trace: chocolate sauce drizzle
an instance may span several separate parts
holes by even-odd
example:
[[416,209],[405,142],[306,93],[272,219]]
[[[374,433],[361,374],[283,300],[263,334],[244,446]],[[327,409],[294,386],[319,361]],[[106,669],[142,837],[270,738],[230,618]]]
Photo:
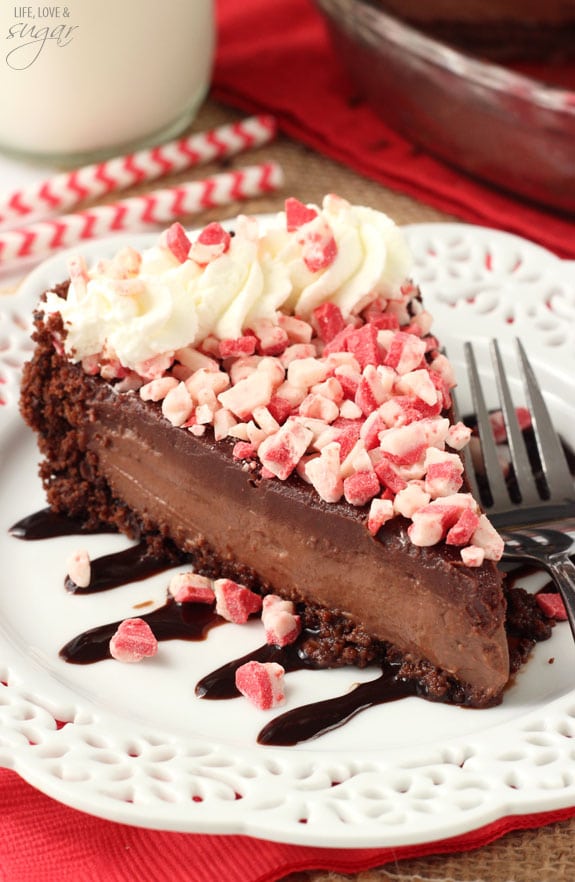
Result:
[[[143,541],[123,551],[103,556],[92,561],[90,584],[86,587],[78,586],[68,575],[65,579],[65,588],[69,593],[90,594],[105,591],[132,582],[141,581],[166,570],[175,563],[172,558],[153,556],[148,550],[147,544]],[[87,528],[82,520],[68,517],[46,508],[34,513],[17,522],[9,529],[9,533],[17,538],[28,541],[34,541],[62,536],[117,533],[117,530],[110,526]]]
[[417,685],[414,681],[408,681],[398,677],[394,666],[385,664],[380,676],[371,681],[357,685],[354,689],[347,693],[333,698],[308,704],[286,712],[271,720],[260,732],[257,737],[257,742],[263,745],[292,746],[300,742],[310,740],[341,726],[362,710],[381,704],[387,703],[418,694]]
[[143,541],[122,551],[97,558],[91,562],[91,573],[89,586],[79,587],[68,575],[65,580],[65,587],[68,592],[79,594],[92,594],[108,590],[132,582],[140,581],[164,571],[174,564],[173,558],[159,557],[150,554],[146,543]]
[[[214,604],[196,603],[179,604],[170,598],[166,604],[148,613],[137,616],[148,623],[158,641],[177,639],[192,641],[204,640],[210,629],[224,623],[224,619],[215,613]],[[89,664],[110,658],[109,643],[121,622],[121,620],[82,632],[67,643],[59,652],[60,657],[73,664]]]
[[[264,745],[287,746],[311,739],[342,725],[354,715],[367,708],[418,694],[416,684],[397,677],[397,666],[384,663],[381,675],[370,682],[358,685],[351,691],[341,696],[303,706],[279,715],[262,729],[257,738],[258,743]],[[301,647],[309,635],[304,632],[296,643],[283,647],[265,644],[250,653],[229,662],[202,678],[196,685],[195,692],[198,697],[210,700],[232,699],[240,695],[235,684],[235,673],[240,666],[249,661],[278,662],[287,673],[297,670],[318,670],[319,666],[306,657]],[[181,639],[193,641],[204,640],[211,628],[224,624],[225,620],[215,613],[213,604],[191,603],[180,604],[170,599],[165,605],[140,617],[148,623],[158,641]],[[110,658],[109,642],[121,622],[118,621],[82,632],[60,649],[60,658],[75,664],[89,664]]]
[[[381,674],[368,682],[360,684],[344,695],[299,707],[277,716],[262,729],[257,737],[258,744],[288,746],[317,737],[342,725],[364,709],[419,694],[418,683],[399,677],[397,665],[384,661],[381,667]],[[303,646],[310,635],[304,631],[296,642],[285,647],[265,645],[242,657],[231,661],[204,677],[196,684],[195,692],[198,697],[208,700],[235,698],[240,694],[235,685],[235,671],[247,661],[278,662],[287,673],[299,670],[316,670],[322,667],[306,656]],[[92,562],[90,586],[83,589],[67,578],[66,589],[74,593],[95,593],[141,580],[174,566],[174,559],[155,557],[150,553],[144,541],[124,551],[100,557]],[[181,604],[170,598],[164,605],[150,612],[138,616],[148,623],[158,641],[177,639],[192,641],[203,641],[211,629],[226,622],[215,612],[214,604],[190,603]],[[110,658],[109,643],[121,621],[116,621],[80,633],[62,647],[59,654],[65,661],[75,664],[90,664]],[[18,522],[9,531],[17,538],[31,540],[93,532],[109,532],[109,530],[86,530],[81,523],[44,509]],[[516,579],[526,574],[522,571],[514,575]]]
[[65,515],[54,512],[49,508],[44,508],[22,519],[9,528],[9,533],[17,538],[29,541],[33,541],[64,536],[84,534],[83,535],[118,532],[112,527],[105,526],[94,528],[87,528],[84,521],[68,517]]
[[[316,737],[341,725],[363,709],[416,694],[416,685],[397,678],[393,665],[384,665],[381,675],[341,696],[300,707],[279,715],[262,729],[256,740],[263,745],[293,745]],[[147,578],[173,566],[173,560],[152,556],[143,541],[123,551],[103,556],[92,561],[90,585],[85,588],[78,586],[67,576],[65,583],[66,590],[80,594],[95,593]],[[247,661],[278,662],[287,673],[299,670],[317,670],[320,666],[307,657],[301,646],[310,635],[304,632],[294,644],[284,647],[265,644],[247,655],[229,662],[201,679],[195,687],[196,696],[208,700],[229,699],[240,696],[235,684],[235,671]],[[225,623],[224,619],[215,612],[214,604],[192,603],[179,604],[171,598],[161,607],[138,616],[148,623],[158,641],[176,640],[203,641],[211,629]],[[89,629],[75,636],[60,649],[59,656],[68,663],[85,665],[111,658],[109,646],[112,637],[120,624],[120,620]],[[85,529],[81,522],[44,509],[16,523],[9,531],[16,537],[27,541],[100,531]]]
[[[348,693],[329,699],[308,704],[286,712],[276,717],[261,730],[256,738],[261,745],[292,746],[300,742],[310,740],[344,724],[359,712],[370,707],[418,694],[417,683],[398,677],[398,666],[385,662],[382,667],[380,676],[371,681],[358,685]],[[318,670],[319,666],[307,658],[301,648],[308,635],[304,632],[296,643],[283,647],[265,645],[252,652],[221,667],[198,682],[195,692],[199,697],[211,699],[228,699],[240,695],[235,685],[235,671],[247,661],[276,662],[282,665],[287,673],[297,670],[310,669]]]

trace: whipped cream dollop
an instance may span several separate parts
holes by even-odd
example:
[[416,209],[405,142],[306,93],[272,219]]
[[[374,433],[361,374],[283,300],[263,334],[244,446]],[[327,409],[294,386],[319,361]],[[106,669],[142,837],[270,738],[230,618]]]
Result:
[[[382,212],[368,207],[353,205],[336,195],[327,195],[323,202],[323,210],[318,212],[317,217],[293,232],[282,233],[287,224],[283,220],[267,233],[266,244],[275,249],[275,257],[288,268],[292,289],[287,305],[292,312],[307,320],[315,308],[328,301],[338,305],[345,319],[358,313],[378,296],[388,300],[403,300],[401,289],[411,270],[411,257],[404,235],[391,218]],[[335,247],[333,260],[318,271],[313,271],[314,263],[306,259],[308,235],[314,233],[313,225],[323,227],[326,238],[331,233]]]
[[401,289],[410,273],[411,259],[402,233],[386,214],[366,207],[353,205],[338,196],[326,196],[321,208],[287,200],[286,209],[263,227],[255,218],[239,217],[232,237],[218,224],[211,224],[193,241],[177,223],[162,235],[156,245],[141,252],[123,248],[112,260],[101,260],[89,269],[79,257],[70,262],[70,288],[65,298],[53,290],[46,295],[46,312],[61,314],[65,331],[64,349],[73,362],[98,357],[117,360],[126,369],[137,370],[142,363],[200,343],[211,335],[221,339],[237,339],[261,320],[277,324],[281,313],[309,319],[315,308],[328,300],[338,305],[345,319],[356,314],[377,297],[400,302],[406,298]]

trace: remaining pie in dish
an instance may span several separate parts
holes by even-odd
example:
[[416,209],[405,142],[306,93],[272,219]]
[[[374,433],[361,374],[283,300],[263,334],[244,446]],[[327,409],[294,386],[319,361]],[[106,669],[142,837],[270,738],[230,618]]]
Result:
[[256,218],[238,217],[232,234],[212,223],[194,238],[176,224],[160,236],[156,245],[141,252],[129,248],[88,268],[80,257],[69,262],[70,279],[43,295],[36,314],[35,354],[24,370],[21,403],[22,415],[37,433],[42,457],[41,474],[51,508],[95,525],[109,525],[147,541],[151,550],[183,555],[206,575],[231,578],[260,592],[295,601],[309,636],[302,648],[318,665],[367,664],[386,655],[430,697],[480,707],[497,703],[510,676],[505,599],[497,563],[503,543],[469,492],[459,452],[469,440],[469,429],[452,419],[449,389],[454,385],[452,370],[430,330],[431,320],[410,277],[410,257],[401,232],[386,215],[331,195],[317,208],[289,198],[284,212],[262,227]]
[[575,0],[553,0],[546,2],[539,0],[468,0],[464,3],[453,0],[436,0],[432,3],[423,3],[418,0],[374,0],[373,5],[378,6],[443,41],[454,44],[478,55],[498,60],[537,60],[562,61],[573,57],[575,41]]

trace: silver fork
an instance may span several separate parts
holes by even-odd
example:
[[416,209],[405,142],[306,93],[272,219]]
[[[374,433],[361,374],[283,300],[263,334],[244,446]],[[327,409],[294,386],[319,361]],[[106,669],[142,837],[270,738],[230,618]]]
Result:
[[575,565],[570,557],[575,550],[575,509],[575,487],[561,443],[552,423],[537,380],[520,341],[516,341],[529,411],[545,486],[539,487],[519,423],[497,343],[494,339],[491,343],[491,355],[513,471],[514,490],[505,478],[501,466],[472,346],[466,342],[464,349],[474,409],[476,415],[488,493],[477,488],[469,447],[465,450],[466,469],[477,498],[481,500],[488,516],[505,541],[504,557],[513,560],[528,560],[543,566],[551,575],[563,599],[572,631],[575,638]]

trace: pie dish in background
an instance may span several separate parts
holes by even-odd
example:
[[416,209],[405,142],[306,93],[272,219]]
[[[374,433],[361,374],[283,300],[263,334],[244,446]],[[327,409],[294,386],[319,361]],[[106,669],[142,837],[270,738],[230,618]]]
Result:
[[573,162],[573,145],[575,141],[575,94],[570,90],[475,57],[437,40],[385,11],[380,5],[369,0],[314,0],[325,17],[336,53],[358,91],[382,118],[402,135],[441,159],[478,178],[551,208],[575,212],[575,166]]

